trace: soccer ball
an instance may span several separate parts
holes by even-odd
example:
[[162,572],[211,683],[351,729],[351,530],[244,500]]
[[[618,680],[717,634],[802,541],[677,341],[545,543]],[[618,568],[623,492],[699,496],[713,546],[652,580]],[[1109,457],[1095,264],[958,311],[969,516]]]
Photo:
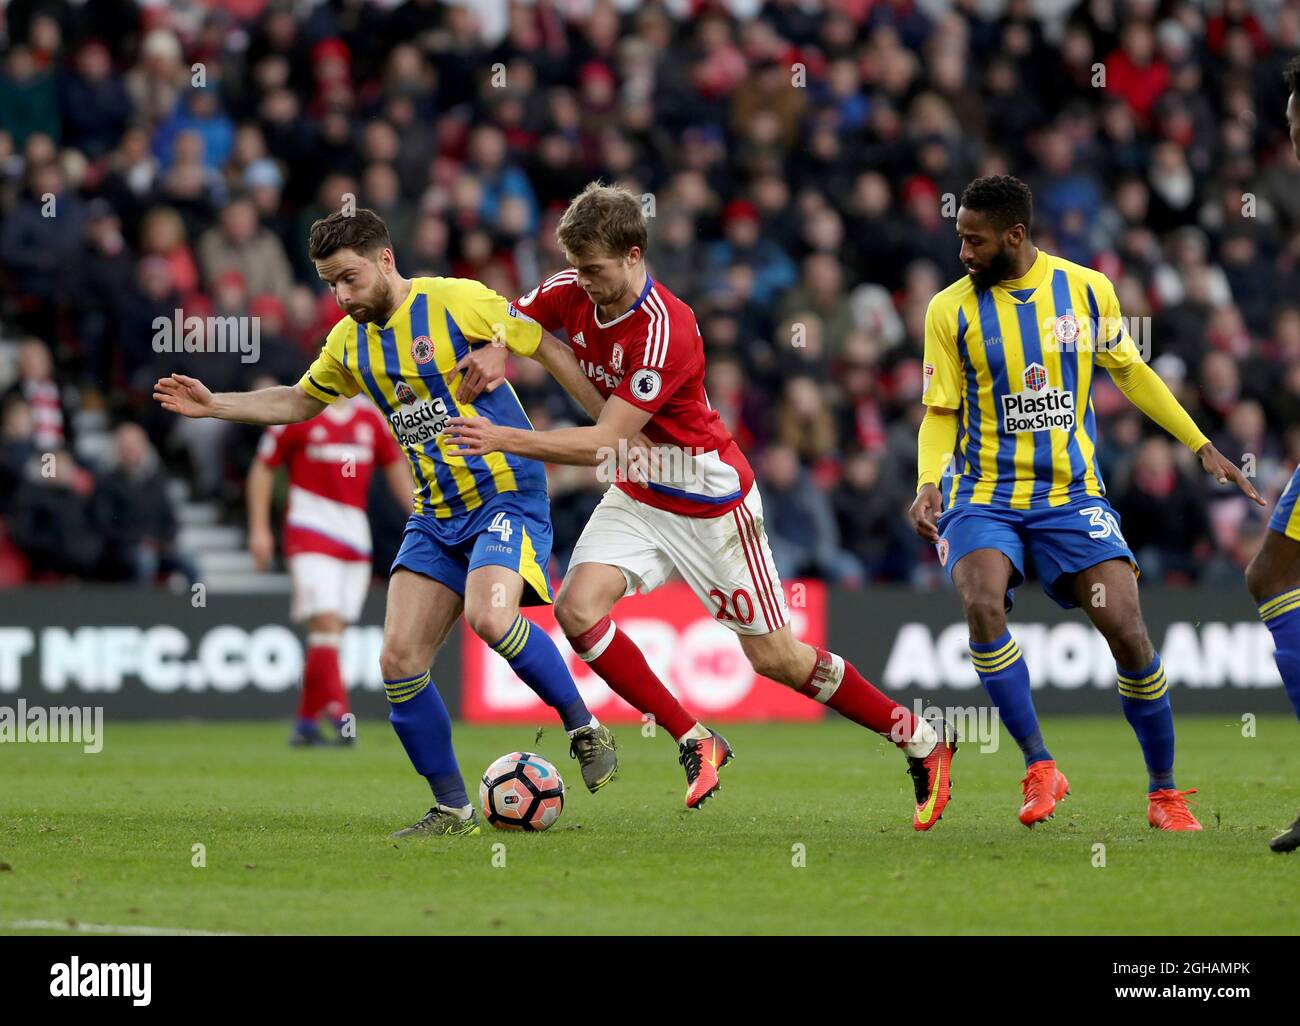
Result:
[[558,820],[564,801],[564,784],[556,768],[549,762],[536,754],[517,752],[499,757],[482,775],[479,792],[480,804],[487,821],[498,829],[509,830],[544,831]]

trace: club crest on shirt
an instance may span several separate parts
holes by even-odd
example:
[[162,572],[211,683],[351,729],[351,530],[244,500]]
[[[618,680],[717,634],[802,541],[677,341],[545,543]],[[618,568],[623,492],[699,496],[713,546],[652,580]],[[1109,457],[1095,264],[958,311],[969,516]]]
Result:
[[615,373],[621,373],[624,354],[624,350],[621,343],[615,342],[611,348],[609,367]]
[[398,381],[395,387],[396,398],[404,405],[411,405],[415,403],[416,399],[416,395],[411,387],[403,381]]
[[429,337],[423,335],[414,339],[412,343],[412,354],[413,358],[417,364],[422,365],[426,364],[432,360],[434,356],[434,347]]
[[1056,319],[1053,329],[1053,333],[1057,342],[1064,346],[1072,346],[1078,339],[1080,330],[1078,322],[1072,313],[1067,312]]

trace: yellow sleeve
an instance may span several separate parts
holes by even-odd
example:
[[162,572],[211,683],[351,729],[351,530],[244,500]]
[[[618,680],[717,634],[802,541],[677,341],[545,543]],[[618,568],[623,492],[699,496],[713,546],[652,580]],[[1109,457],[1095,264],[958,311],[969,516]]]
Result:
[[306,393],[327,404],[331,404],[341,397],[353,397],[360,391],[360,385],[356,378],[343,364],[344,331],[356,331],[351,322],[345,318],[329,335],[320,353],[297,384]]
[[933,484],[937,486],[952,455],[957,441],[957,416],[953,413],[939,413],[932,409],[926,412],[918,432],[918,474],[917,493],[925,484]]
[[960,408],[962,372],[955,341],[955,321],[951,304],[943,301],[942,294],[932,298],[928,306],[925,320],[924,355],[924,388],[921,401],[927,406],[956,410]]
[[1193,451],[1197,451],[1209,441],[1158,375],[1145,363],[1141,352],[1124,325],[1116,293],[1111,282],[1103,277],[1098,296],[1099,323],[1096,327],[1096,363],[1109,371],[1114,382],[1132,403],[1154,422]]
[[444,279],[446,307],[469,342],[504,341],[512,353],[530,357],[540,345],[542,333],[541,325],[517,309],[513,303],[478,281],[467,279]]
[[1129,333],[1122,317],[1117,296],[1112,283],[1103,276],[1097,294],[1099,319],[1094,328],[1096,364],[1110,370],[1129,366],[1143,362],[1142,354]]
[[1207,443],[1207,439],[1155,371],[1139,359],[1137,362],[1110,369],[1111,377],[1133,404],[1168,433],[1196,452]]

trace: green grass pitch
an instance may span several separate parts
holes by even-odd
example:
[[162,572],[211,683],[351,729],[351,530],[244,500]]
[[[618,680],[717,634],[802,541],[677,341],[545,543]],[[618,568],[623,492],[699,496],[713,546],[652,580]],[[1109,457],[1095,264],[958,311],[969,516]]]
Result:
[[[477,774],[495,757],[515,749],[534,750],[556,763],[570,787],[558,826],[541,835],[485,831],[479,838],[391,840],[388,833],[417,819],[430,804],[424,782],[413,774],[387,722],[363,720],[355,749],[290,750],[283,724],[106,724],[103,753],[88,756],[71,744],[4,744],[0,754],[0,933],[32,933],[105,927],[257,933],[1034,933],[1161,934],[1295,933],[1300,857],[1270,853],[1266,840],[1293,819],[1300,804],[1300,733],[1287,716],[1261,718],[1253,739],[1228,715],[1179,718],[1179,786],[1197,788],[1203,834],[1170,835],[1148,829],[1138,747],[1119,713],[1111,718],[1048,718],[1043,732],[1074,790],[1050,823],[1028,831],[1016,821],[1022,763],[1006,737],[996,754],[964,745],[954,763],[954,797],[942,822],[926,835],[911,830],[912,792],[902,756],[885,743],[841,721],[812,726],[734,726],[725,731],[738,753],[717,796],[698,812],[682,809],[683,778],[671,740],[622,728],[620,778],[595,797],[585,793],[562,731],[549,727],[537,743],[533,728],[456,728],[458,755],[476,798]],[[204,845],[206,867],[193,866],[195,844]],[[1104,845],[1105,867],[1095,867],[1097,844]]]

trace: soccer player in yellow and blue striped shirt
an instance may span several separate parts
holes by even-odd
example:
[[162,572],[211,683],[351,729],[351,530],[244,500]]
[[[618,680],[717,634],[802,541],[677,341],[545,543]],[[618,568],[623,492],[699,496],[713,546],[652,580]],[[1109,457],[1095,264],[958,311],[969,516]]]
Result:
[[552,538],[544,468],[537,461],[499,453],[470,458],[449,452],[444,432],[452,416],[481,416],[501,425],[532,429],[510,384],[483,381],[468,359],[472,346],[497,345],[540,361],[595,420],[604,402],[567,347],[485,285],[470,280],[428,277],[404,278],[397,272],[387,226],[373,211],[361,209],[316,221],[311,230],[308,254],[347,316],[331,330],[321,352],[297,384],[246,393],[211,394],[198,380],[175,374],[156,383],[155,396],[170,412],[262,424],[290,423],[309,418],[340,398],[364,392],[381,410],[409,464],[415,488],[414,508],[390,576],[381,663],[392,723],[415,768],[430,783],[436,805],[416,824],[396,835],[478,833],[478,820],[453,753],[449,715],[429,675],[435,654],[463,609],[470,627],[507,661],[516,674],[561,715],[588,788],[595,791],[612,777],[617,765],[612,735],[590,715],[554,642],[519,614],[519,606],[553,601],[546,571]]
[[[1136,585],[1137,564],[1108,501],[1096,455],[1098,439],[1090,389],[1098,368],[1105,368],[1132,403],[1199,455],[1205,471],[1261,500],[1239,470],[1216,451],[1142,357],[1124,326],[1114,288],[1105,275],[1041,251],[1031,242],[1032,195],[1024,183],[1008,175],[974,180],[963,193],[957,220],[961,260],[970,273],[932,298],[925,321],[924,405],[928,408],[919,433],[918,494],[909,515],[918,534],[933,542],[964,604],[975,668],[1006,726],[1023,751],[1027,766],[1019,819],[1029,827],[1050,817],[1069,786],[1041,738],[1023,657],[1005,622],[1015,587],[1024,580],[1025,554],[1032,555],[1046,593],[1065,608],[1082,606],[1116,657],[1121,704],[1141,746],[1148,772],[1148,819],[1161,829],[1200,830],[1174,780],[1174,729],[1164,672],[1143,624]],[[951,461],[951,477],[943,493],[939,486]]]
[[[1270,519],[1264,542],[1247,567],[1245,573],[1246,584],[1257,604],[1260,617],[1271,633],[1275,646],[1275,660],[1286,692],[1296,712],[1300,716],[1300,501],[1300,468],[1296,468]],[[1300,160],[1300,55],[1289,60],[1282,74],[1289,93],[1285,114],[1294,154]],[[1300,816],[1293,825],[1270,840],[1271,849],[1284,854],[1300,848]]]

